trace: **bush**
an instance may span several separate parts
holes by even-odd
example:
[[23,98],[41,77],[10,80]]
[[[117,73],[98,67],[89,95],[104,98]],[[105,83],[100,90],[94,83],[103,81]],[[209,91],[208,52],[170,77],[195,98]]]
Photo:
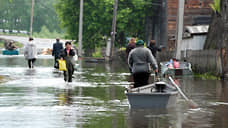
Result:
[[24,45],[22,43],[16,42],[15,41],[15,45],[20,48],[22,48]]
[[206,73],[201,74],[199,73],[194,73],[194,77],[203,79],[204,80],[215,80],[220,79],[213,74],[213,73],[208,72]]
[[33,34],[34,37],[43,38],[57,38],[55,37],[64,38],[65,36],[66,35],[56,32],[57,31],[50,32],[46,26],[43,26],[41,29],[41,31],[39,33],[35,32]]
[[95,52],[93,54],[92,52],[92,57],[99,58],[103,57],[101,53],[101,48],[95,48]]
[[0,48],[4,48],[4,42],[2,41],[0,41]]

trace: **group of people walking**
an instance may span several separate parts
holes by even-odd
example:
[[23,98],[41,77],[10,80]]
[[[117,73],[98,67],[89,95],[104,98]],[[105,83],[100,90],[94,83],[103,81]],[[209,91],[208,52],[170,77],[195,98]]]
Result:
[[[155,41],[153,40],[150,41],[150,45],[148,47],[144,47],[145,44],[143,40],[138,40],[137,42],[135,38],[132,38],[129,43],[126,49],[126,52],[127,62],[129,66],[129,70],[131,73],[133,77],[134,81],[134,87],[139,87],[148,84],[148,80],[151,72],[152,67],[156,74],[158,71],[158,67],[156,59],[156,53],[157,51],[161,51],[162,50],[155,45]],[[58,60],[65,60],[66,64],[67,71],[64,71],[64,80],[67,82],[72,82],[72,76],[74,72],[75,59],[74,61],[73,57],[74,57],[76,53],[72,46],[71,42],[67,41],[65,43],[65,48],[64,48],[62,43],[61,43],[59,38],[57,38],[55,43],[53,45],[52,56],[54,56],[54,68],[59,69]],[[34,64],[37,58],[37,47],[33,40],[34,39],[30,37],[28,42],[25,46],[24,53],[24,55],[28,63],[28,67],[30,68],[34,68]]]
[[[66,41],[65,46],[65,48],[63,48],[63,44],[61,43],[59,38],[57,38],[56,41],[57,42],[53,44],[52,56],[54,56],[54,68],[58,69],[59,68],[58,64],[58,60],[61,59],[61,60],[65,60],[66,64],[67,71],[64,71],[64,80],[67,82],[72,82],[72,76],[74,72],[74,67],[75,63],[73,58],[75,55],[76,54],[74,48],[73,50],[72,45],[70,41]],[[37,58],[38,50],[37,52],[37,47],[35,43],[33,38],[31,37],[30,37],[28,42],[25,46],[24,51],[24,55],[28,63],[28,67],[31,69],[32,68],[34,68],[34,64]]]
[[154,72],[157,73],[158,73],[158,67],[156,59],[156,53],[157,51],[161,51],[161,49],[156,46],[154,40],[151,40],[150,43],[149,47],[144,47],[145,44],[143,40],[138,40],[137,42],[135,38],[132,38],[127,46],[126,51],[126,55],[129,68],[130,71],[133,77],[134,83],[134,87],[138,87],[149,84],[148,83],[149,77],[151,72],[151,68],[153,68]]

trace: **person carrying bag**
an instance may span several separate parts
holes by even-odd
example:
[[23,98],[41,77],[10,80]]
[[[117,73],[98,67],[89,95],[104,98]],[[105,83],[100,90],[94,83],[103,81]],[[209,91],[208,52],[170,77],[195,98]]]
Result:
[[66,61],[64,60],[58,60],[59,68],[60,71],[67,71],[66,65]]
[[64,71],[64,81],[68,82],[72,82],[72,74],[73,76],[75,62],[73,58],[75,56],[75,52],[72,48],[71,42],[67,41],[65,44],[65,49],[62,50],[60,54],[60,60],[65,61],[66,67],[66,69],[68,70]]

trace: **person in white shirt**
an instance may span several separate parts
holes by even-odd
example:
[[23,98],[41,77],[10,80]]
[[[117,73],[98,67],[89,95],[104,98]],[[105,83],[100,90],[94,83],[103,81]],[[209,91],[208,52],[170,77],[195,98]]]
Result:
[[37,47],[35,43],[34,42],[32,36],[31,38],[30,36],[29,41],[26,45],[24,49],[24,54],[25,58],[28,62],[29,69],[30,68],[34,68],[34,64],[36,60],[37,56]]

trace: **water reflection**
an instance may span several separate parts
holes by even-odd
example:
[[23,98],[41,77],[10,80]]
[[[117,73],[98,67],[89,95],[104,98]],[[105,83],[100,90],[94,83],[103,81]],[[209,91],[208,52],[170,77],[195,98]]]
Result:
[[[129,111],[128,118],[128,122],[129,128],[167,128],[175,126],[175,120],[170,117],[169,114],[170,114],[167,109],[163,109],[149,110],[144,110],[130,109]],[[173,116],[175,117],[176,116],[172,115]]]
[[36,69],[26,69],[25,71],[25,75],[32,76],[34,76],[36,73]]
[[74,73],[74,79],[72,83],[68,84],[63,81],[62,73],[53,69],[53,58],[49,56],[40,56],[37,61],[35,69],[32,70],[28,69],[23,56],[8,57],[0,56],[0,75],[8,76],[11,80],[0,84],[0,114],[5,116],[0,116],[0,126],[9,128],[14,127],[22,128],[27,127],[44,127],[62,127],[73,128],[78,127],[82,128],[86,127],[113,128],[187,128],[191,127],[204,128],[228,128],[228,86],[227,82],[222,82],[214,80],[202,80],[191,77],[185,78],[177,78],[184,92],[200,106],[198,109],[189,109],[182,97],[178,97],[177,105],[174,109],[151,110],[145,110],[129,109],[128,102],[124,93],[124,86],[130,84],[128,81],[129,77],[128,69],[122,64],[87,63],[81,60],[79,70]]
[[64,89],[64,91],[60,93],[59,93],[57,97],[58,97],[59,105],[63,106],[64,105],[72,105],[73,101],[73,90],[71,89]]
[[223,81],[222,80],[221,84],[218,83],[217,87],[216,85],[216,94],[218,101],[217,99],[218,103],[217,101],[217,107],[215,109],[215,127],[219,127],[224,128],[228,126],[228,83]]

